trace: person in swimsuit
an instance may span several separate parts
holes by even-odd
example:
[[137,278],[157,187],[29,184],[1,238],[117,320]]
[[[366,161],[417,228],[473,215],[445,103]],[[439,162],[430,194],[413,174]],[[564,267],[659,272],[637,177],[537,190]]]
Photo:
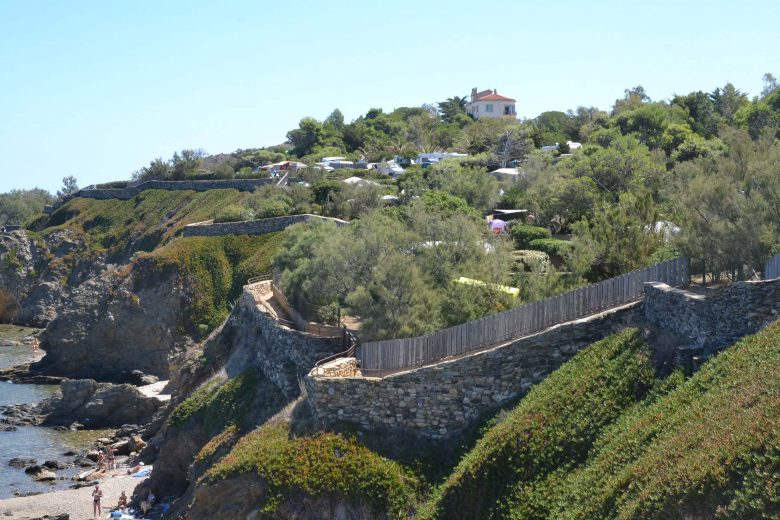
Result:
[[102,490],[100,488],[98,483],[94,489],[92,493],[93,501],[93,517],[98,518],[101,512],[101,498],[103,494]]
[[124,490],[123,490],[118,500],[117,508],[124,512],[125,511],[123,510],[127,508],[127,496]]

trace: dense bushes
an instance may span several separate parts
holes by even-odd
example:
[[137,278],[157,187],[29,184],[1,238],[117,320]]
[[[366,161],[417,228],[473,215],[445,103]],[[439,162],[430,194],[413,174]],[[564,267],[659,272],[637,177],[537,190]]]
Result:
[[522,224],[523,223],[516,223],[509,226],[510,234],[514,241],[517,248],[520,249],[530,249],[530,244],[532,240],[551,238],[551,233],[547,228]]
[[206,478],[212,482],[243,473],[254,472],[268,485],[265,502],[258,505],[262,514],[272,514],[281,504],[302,494],[312,497],[333,496],[367,502],[373,506],[378,518],[406,519],[415,499],[417,482],[398,464],[373,453],[353,440],[338,435],[323,433],[310,437],[292,439],[284,426],[265,426],[243,437],[229,453],[207,473]]
[[532,249],[544,252],[553,257],[564,258],[571,249],[573,245],[569,241],[551,238],[540,238],[532,240],[529,244],[529,248]]
[[267,271],[270,267],[270,259],[278,247],[278,240],[276,232],[259,236],[233,235],[217,237],[191,237],[179,238],[150,253],[140,255],[136,261],[138,265],[158,273],[177,271],[187,280],[191,299],[181,325],[186,331],[203,335],[218,326],[228,314],[228,304],[237,297],[248,278]]

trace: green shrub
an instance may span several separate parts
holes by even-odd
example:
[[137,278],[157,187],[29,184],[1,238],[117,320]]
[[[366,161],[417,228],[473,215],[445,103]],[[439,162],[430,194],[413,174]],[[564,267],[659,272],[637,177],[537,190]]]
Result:
[[192,420],[197,422],[208,437],[212,437],[229,426],[235,426],[243,429],[250,426],[246,421],[246,410],[256,398],[256,390],[261,376],[253,369],[249,369],[238,376],[223,383],[216,381],[207,384],[194,392],[174,409],[169,418],[169,424],[173,427],[178,428],[182,427]]
[[573,245],[569,241],[552,238],[542,238],[533,240],[529,244],[529,248],[535,250],[542,251],[548,254],[548,255],[560,258],[564,258],[571,249]]
[[647,346],[638,330],[630,329],[589,346],[535,387],[503,421],[489,430],[462,460],[451,475],[435,493],[422,514],[422,518],[458,519],[485,519],[502,517],[503,501],[518,483],[542,478],[561,467],[584,460],[599,434],[626,409],[644,397],[654,383],[654,371]]
[[515,242],[516,248],[521,249],[528,249],[532,240],[551,238],[551,233],[547,228],[516,223],[509,226],[509,231],[511,236]]
[[229,222],[235,222],[249,220],[253,218],[252,212],[241,205],[233,204],[223,208],[215,214],[214,221],[218,223]]
[[[556,482],[532,494],[524,493],[517,497],[514,518],[613,519],[658,519],[690,517],[703,518],[776,518],[780,511],[777,490],[780,485],[780,439],[777,427],[780,421],[780,321],[776,321],[758,334],[744,338],[708,362],[688,380],[654,402],[645,403],[630,410],[601,435],[584,466],[563,472]],[[522,503],[539,502],[545,505],[532,514],[523,513]]]
[[[188,306],[182,319],[182,328],[194,334],[204,336],[216,327],[227,317],[229,303],[237,298],[247,280],[270,269],[270,259],[278,247],[277,232],[258,236],[234,235],[215,237],[185,237],[176,239],[150,253],[139,253],[134,263],[134,268],[151,270],[142,277],[148,280],[155,280],[154,274],[160,276],[175,272],[187,280],[190,294]],[[200,324],[206,325],[199,333]]]
[[351,439],[329,433],[321,433],[313,437],[291,439],[287,428],[283,426],[265,426],[245,436],[235,445],[230,453],[208,471],[205,478],[211,481],[217,481],[242,473],[255,472],[267,483],[266,502],[259,504],[261,513],[271,515],[286,500],[295,500],[302,494],[313,497],[324,496],[338,496],[348,499],[365,501],[372,505],[379,518],[406,519],[414,501],[417,481],[398,464],[375,454]]

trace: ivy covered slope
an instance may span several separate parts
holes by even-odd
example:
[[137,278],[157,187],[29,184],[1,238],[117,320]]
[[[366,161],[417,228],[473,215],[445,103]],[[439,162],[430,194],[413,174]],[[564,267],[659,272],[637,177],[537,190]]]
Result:
[[32,311],[44,305],[54,310],[48,313],[47,327],[42,339],[47,356],[33,368],[44,373],[75,378],[89,377],[118,382],[131,381],[135,370],[165,378],[213,330],[228,316],[231,302],[237,298],[247,279],[268,270],[279,241],[277,234],[254,236],[183,237],[181,231],[186,224],[210,218],[226,205],[248,195],[234,190],[214,190],[206,192],[147,190],[129,200],[102,200],[75,198],[60,208],[45,222],[38,222],[33,232],[18,235],[19,240],[27,240],[42,251],[33,256],[40,259],[35,278],[26,277],[28,297],[22,299],[22,307]]
[[146,190],[129,200],[110,199],[102,200],[83,198],[74,198],[61,207],[47,219],[39,220],[34,227],[45,236],[64,229],[83,237],[87,251],[108,254],[109,258],[116,260],[128,256],[136,251],[150,251],[169,240],[175,233],[188,224],[213,218],[224,207],[244,199],[249,194],[231,189],[200,192],[188,191]]
[[620,333],[590,346],[532,390],[504,420],[487,431],[422,509],[421,518],[606,519],[661,518],[777,518],[780,457],[777,428],[780,418],[780,322],[774,322],[758,335],[747,337],[721,353],[686,381],[678,372],[662,379],[655,376],[644,345],[635,329]]
[[[305,511],[317,512],[316,518],[342,517],[406,519],[413,509],[418,487],[418,481],[399,464],[375,454],[352,439],[331,433],[320,433],[310,437],[291,438],[288,427],[270,424],[243,437],[226,456],[209,470],[198,485],[190,514],[192,518],[241,518],[254,511],[260,511],[260,518],[293,518],[295,513],[307,518]],[[226,495],[224,490],[233,490],[236,496]],[[251,486],[247,483],[260,481],[262,485]]]
[[190,297],[180,324],[180,332],[200,336],[216,327],[227,315],[229,302],[237,297],[243,285],[249,277],[268,270],[277,240],[274,234],[264,236],[178,237],[177,233],[187,224],[212,218],[226,206],[245,198],[248,194],[231,189],[202,192],[184,191],[148,190],[129,200],[101,200],[78,198],[71,200],[51,216],[40,234],[47,236],[59,230],[69,230],[84,241],[81,256],[105,255],[108,261],[122,263],[125,259],[130,260],[136,279],[136,289],[177,272],[185,279]]

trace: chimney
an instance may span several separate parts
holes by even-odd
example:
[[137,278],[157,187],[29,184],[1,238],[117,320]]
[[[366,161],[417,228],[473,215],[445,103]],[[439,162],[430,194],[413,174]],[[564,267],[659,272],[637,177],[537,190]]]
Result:
[[477,89],[475,86],[471,91],[471,102],[475,102],[476,100]]

